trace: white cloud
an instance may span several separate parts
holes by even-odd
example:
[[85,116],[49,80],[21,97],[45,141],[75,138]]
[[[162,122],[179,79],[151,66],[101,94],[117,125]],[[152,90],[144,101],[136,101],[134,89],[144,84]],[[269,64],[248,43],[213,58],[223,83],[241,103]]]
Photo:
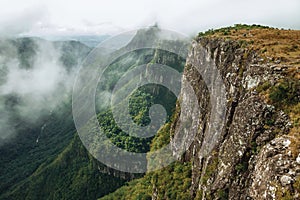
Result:
[[25,32],[30,31],[33,27],[38,26],[41,21],[46,19],[47,11],[45,7],[39,6],[34,6],[27,8],[19,9],[21,8],[15,9],[16,10],[10,8],[9,6],[3,5],[0,4],[1,8],[0,9],[0,35],[3,36],[7,36],[16,35]]
[[[6,45],[5,50],[10,52],[8,57],[0,56],[0,73],[4,72],[6,74],[3,77],[4,82],[0,83],[0,146],[1,144],[1,139],[14,135],[14,122],[11,117],[16,115],[28,122],[36,122],[39,118],[45,114],[47,114],[59,105],[63,105],[61,103],[69,100],[69,94],[72,88],[75,75],[77,69],[75,68],[69,71],[62,64],[60,60],[61,52],[51,43],[41,40],[36,40],[35,42],[37,46],[36,51],[36,56],[33,57],[31,68],[26,68],[19,61],[16,47],[12,45]],[[7,98],[15,99],[18,103],[12,106],[9,106]]]
[[[232,0],[137,0],[100,0],[96,1],[92,0],[43,0],[36,4],[34,0],[26,1],[14,0],[4,3],[0,3],[0,16],[4,17],[6,21],[4,24],[10,24],[11,29],[16,29],[10,32],[18,33],[22,30],[26,31],[30,25],[34,25],[28,33],[33,34],[47,34],[94,33],[98,34],[105,33],[116,33],[121,31],[151,25],[158,21],[163,27],[187,33],[195,33],[213,27],[232,25],[236,23],[248,23],[267,24],[278,27],[300,29],[300,1],[296,0],[254,0],[250,1]],[[25,13],[24,9],[30,7],[38,7],[44,9],[38,9],[41,13],[34,14],[21,17],[15,17],[15,14],[11,14],[1,11],[6,9],[13,13],[19,13],[14,9],[17,7]],[[43,18],[39,14],[44,13],[40,10],[47,10],[47,17]],[[19,28],[17,24],[24,25]],[[36,20],[41,23],[36,25]],[[0,21],[1,28],[3,23]]]

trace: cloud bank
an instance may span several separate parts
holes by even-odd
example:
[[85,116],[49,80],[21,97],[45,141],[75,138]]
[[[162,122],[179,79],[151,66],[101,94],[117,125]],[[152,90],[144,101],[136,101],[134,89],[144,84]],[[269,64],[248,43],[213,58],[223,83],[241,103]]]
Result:
[[35,122],[45,115],[49,115],[56,107],[70,100],[70,93],[75,75],[75,68],[72,70],[68,70],[60,61],[61,53],[52,43],[41,40],[34,40],[35,46],[35,52],[31,67],[25,67],[20,61],[17,46],[7,44],[5,49],[10,53],[6,55],[1,55],[0,64],[0,72],[2,72],[0,86],[0,109],[1,113],[0,118],[0,139],[6,139],[15,134],[14,128],[16,124],[16,120],[32,123]]
[[128,0],[124,1],[118,0],[112,0],[108,1],[80,0],[76,1],[46,0],[37,2],[33,0],[23,1],[15,0],[0,3],[0,31],[5,32],[17,34],[41,35],[54,34],[113,34],[128,30],[151,25],[157,22],[164,28],[171,29],[188,34],[193,34],[211,28],[232,25],[236,23],[260,24],[286,28],[300,29],[300,1],[296,0],[262,0],[243,1],[235,0],[193,0],[184,1],[170,0]]

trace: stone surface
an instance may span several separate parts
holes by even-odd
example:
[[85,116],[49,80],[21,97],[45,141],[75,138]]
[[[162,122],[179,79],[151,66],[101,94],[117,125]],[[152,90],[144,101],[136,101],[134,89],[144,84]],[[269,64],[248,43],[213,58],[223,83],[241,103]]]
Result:
[[297,164],[299,164],[300,166],[300,153],[299,153],[297,158],[296,159]]
[[[292,157],[290,149],[291,139],[286,135],[290,128],[289,118],[284,112],[276,110],[273,105],[269,105],[255,89],[258,85],[268,81],[271,85],[284,76],[285,66],[281,66],[279,60],[274,67],[267,63],[254,52],[243,48],[236,42],[219,39],[201,38],[194,42],[190,51],[182,80],[181,103],[181,112],[172,127],[175,134],[171,140],[173,144],[174,154],[176,154],[176,137],[182,138],[183,130],[179,128],[181,123],[188,121],[189,116],[192,124],[191,130],[196,138],[182,160],[193,162],[191,194],[199,199],[199,192],[203,199],[218,199],[220,194],[225,192],[229,199],[275,199],[277,191],[283,189],[290,190],[295,177],[300,175],[299,165],[300,161],[300,154],[297,159]],[[196,111],[187,106],[195,93],[200,110]],[[224,88],[210,84],[221,80],[211,77],[221,77]],[[217,118],[213,108],[215,106],[219,109],[224,119]],[[220,128],[218,132],[212,132],[214,119]],[[220,101],[223,90],[226,101]],[[213,65],[217,66],[217,72],[212,69]],[[225,104],[225,110],[221,110],[223,104]],[[217,166],[212,165],[216,160]]]

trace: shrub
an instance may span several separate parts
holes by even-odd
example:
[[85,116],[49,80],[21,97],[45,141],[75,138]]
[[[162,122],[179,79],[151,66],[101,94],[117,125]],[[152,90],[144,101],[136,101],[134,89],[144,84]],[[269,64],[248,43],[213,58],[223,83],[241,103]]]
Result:
[[299,102],[300,94],[300,81],[295,79],[288,78],[284,80],[283,80],[276,85],[270,88],[269,98],[275,106],[281,107],[285,105],[294,105],[298,103]]

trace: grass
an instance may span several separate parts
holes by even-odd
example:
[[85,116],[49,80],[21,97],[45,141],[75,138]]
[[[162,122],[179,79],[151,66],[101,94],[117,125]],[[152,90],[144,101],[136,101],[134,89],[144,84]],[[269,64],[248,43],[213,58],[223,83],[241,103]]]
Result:
[[[299,79],[287,77],[287,78],[279,80],[278,83],[272,86],[268,81],[258,86],[256,89],[266,100],[270,104],[274,105],[277,110],[283,110],[289,117],[292,126],[290,130],[288,135],[291,139],[291,143],[290,147],[294,158],[296,158],[300,152],[300,106],[300,81]],[[266,127],[274,125],[275,119],[268,119],[265,123]]]
[[[281,200],[290,200],[295,199],[293,195],[294,194],[291,194],[290,190],[286,189],[281,189],[283,190],[277,190],[275,196],[276,194],[276,199]],[[300,176],[298,176],[295,178],[295,182],[293,183],[293,187],[295,191],[295,192],[300,193]]]
[[291,143],[290,147],[294,158],[296,159],[296,158],[300,153],[300,134],[299,136],[300,130],[300,103],[297,103],[299,104],[290,107],[289,117],[290,117],[292,124],[293,127],[291,129],[289,133],[289,135],[291,138]]
[[284,112],[288,114],[292,125],[288,135],[289,135],[291,139],[291,143],[290,147],[294,158],[296,158],[300,152],[300,134],[299,136],[300,130],[300,80],[293,78],[288,78],[281,80],[274,86],[270,87],[267,91],[269,102],[277,107],[277,109],[284,110]]
[[287,30],[272,28],[266,26],[254,25],[248,25],[238,24],[232,27],[223,28],[215,30],[212,29],[198,34],[198,38],[202,37],[219,38],[234,40],[240,42],[241,46],[249,49],[256,50],[264,60],[265,62],[274,63],[274,64],[279,63],[283,65],[287,65],[287,70],[290,75],[296,78],[300,79],[300,72],[299,74],[300,66],[300,30]]

